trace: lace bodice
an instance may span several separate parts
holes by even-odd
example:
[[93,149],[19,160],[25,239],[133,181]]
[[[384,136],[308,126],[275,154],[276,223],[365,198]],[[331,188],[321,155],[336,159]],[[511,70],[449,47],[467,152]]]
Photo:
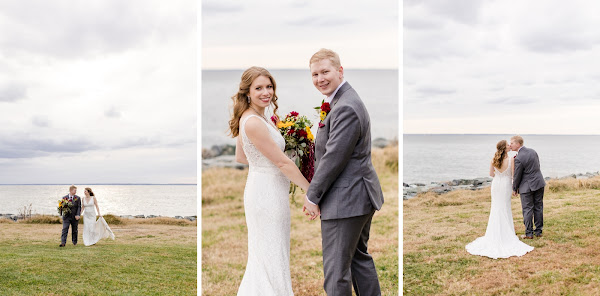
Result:
[[262,118],[256,115],[250,115],[244,119],[240,126],[240,134],[242,137],[242,147],[247,159],[249,164],[250,170],[255,170],[268,171],[279,172],[278,167],[273,164],[267,157],[262,154],[250,140],[247,136],[245,130],[245,125],[249,118],[254,117],[258,118],[267,125],[268,130],[271,137],[276,143],[283,152],[285,148],[285,141],[278,130],[277,130]]
[[82,204],[83,204],[85,208],[84,214],[85,216],[94,217],[94,219],[96,215],[96,211],[94,203],[94,197],[89,198],[89,202],[86,202],[87,197],[83,197],[85,198],[82,198]]
[[501,172],[498,168],[494,167],[495,176],[494,178],[498,177],[499,178],[511,178],[512,181],[512,175],[511,162],[509,159],[507,168],[503,171]]
[[85,197],[81,200],[83,200],[83,204],[85,207],[94,206],[94,198],[89,198],[89,203],[85,201],[88,199]]
[[282,152],[285,148],[285,141],[277,129],[269,124],[265,119],[255,115],[250,115],[241,121],[240,130],[243,150],[249,163],[249,169],[244,192],[244,207],[248,236],[248,259],[245,272],[237,294],[239,296],[257,295],[266,296],[293,296],[290,271],[290,238],[291,218],[289,202],[289,196],[290,180],[267,157],[263,155],[247,136],[244,126],[250,117],[257,117],[267,125],[268,133]]

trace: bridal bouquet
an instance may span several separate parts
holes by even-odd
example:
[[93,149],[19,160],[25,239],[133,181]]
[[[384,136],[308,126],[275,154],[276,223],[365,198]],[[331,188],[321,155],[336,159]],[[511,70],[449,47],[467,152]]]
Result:
[[[312,123],[306,116],[300,116],[298,112],[292,111],[282,120],[275,116],[272,116],[271,119],[276,125],[284,138],[286,143],[285,148],[285,152],[295,163],[302,173],[305,178],[310,182],[314,174],[314,136],[311,131]],[[290,193],[294,194],[298,185],[292,184],[290,189]]]
[[57,206],[58,213],[62,215],[63,216],[65,216],[71,213],[72,211],[73,203],[66,198],[58,200],[58,208]]

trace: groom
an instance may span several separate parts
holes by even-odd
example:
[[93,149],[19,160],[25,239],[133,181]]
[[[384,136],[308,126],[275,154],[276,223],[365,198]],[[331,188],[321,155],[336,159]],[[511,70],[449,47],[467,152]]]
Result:
[[[528,239],[533,239],[533,234],[537,237],[542,237],[543,221],[543,199],[545,183],[543,176],[540,169],[540,164],[538,156],[535,150],[523,146],[523,138],[517,135],[512,137],[510,141],[510,147],[512,151],[517,151],[514,163],[513,190],[513,197],[520,193],[525,229],[526,227],[525,235],[521,238]],[[536,230],[533,230],[532,218],[535,223]]]
[[72,232],[72,241],[73,245],[77,245],[78,227],[78,223],[80,218],[81,206],[81,198],[76,195],[77,186],[72,185],[69,190],[69,194],[62,198],[72,202],[73,206],[70,213],[63,215],[61,213],[63,220],[63,224],[60,248],[65,246],[69,229],[69,226],[71,226]]
[[309,64],[314,86],[326,97],[325,101],[331,108],[321,107],[322,117],[315,142],[315,172],[306,195],[303,210],[314,219],[320,214],[321,218],[324,277],[324,288],[328,296],[352,295],[352,285],[357,295],[366,296],[374,296],[381,295],[378,278],[374,262],[367,250],[371,221],[375,211],[380,209],[383,203],[383,193],[377,176],[371,161],[371,138],[369,114],[359,96],[349,83],[344,80],[343,70],[338,54],[328,49],[321,49],[311,57]]

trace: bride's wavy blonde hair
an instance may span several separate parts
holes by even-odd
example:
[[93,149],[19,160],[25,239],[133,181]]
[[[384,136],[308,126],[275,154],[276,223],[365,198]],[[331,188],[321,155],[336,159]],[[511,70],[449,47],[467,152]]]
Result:
[[233,112],[231,120],[229,122],[229,134],[233,137],[237,137],[239,133],[239,122],[242,115],[246,110],[250,108],[250,104],[248,100],[251,85],[256,78],[263,76],[269,78],[273,86],[273,96],[271,103],[273,106],[273,115],[278,117],[277,112],[278,108],[276,90],[276,83],[269,71],[261,67],[254,66],[246,70],[242,75],[238,91],[232,98],[233,102]]
[[503,162],[507,155],[506,148],[507,144],[507,140],[502,140],[498,142],[496,146],[497,150],[494,156],[493,161],[493,166],[499,169],[501,168]]

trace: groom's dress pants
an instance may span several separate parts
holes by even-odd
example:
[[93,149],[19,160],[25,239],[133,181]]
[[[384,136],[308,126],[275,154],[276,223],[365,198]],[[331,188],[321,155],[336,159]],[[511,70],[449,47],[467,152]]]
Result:
[[62,244],[66,244],[67,237],[69,228],[70,225],[72,229],[72,240],[73,244],[77,244],[78,228],[78,223],[79,221],[72,216],[63,216],[63,225],[61,238],[61,242]]
[[[542,234],[543,226],[543,204],[544,186],[538,190],[520,194],[521,202],[522,206],[524,223],[526,230],[525,234],[528,236],[533,236],[533,234],[538,235]],[[535,222],[535,232],[533,229],[533,222]]]
[[342,219],[324,220],[321,221],[322,231],[322,242],[324,273],[325,279],[324,288],[328,296],[352,296],[352,287],[353,285],[357,296],[377,296],[381,295],[380,287],[374,262],[367,250],[371,221],[375,211],[369,214],[361,216]]

